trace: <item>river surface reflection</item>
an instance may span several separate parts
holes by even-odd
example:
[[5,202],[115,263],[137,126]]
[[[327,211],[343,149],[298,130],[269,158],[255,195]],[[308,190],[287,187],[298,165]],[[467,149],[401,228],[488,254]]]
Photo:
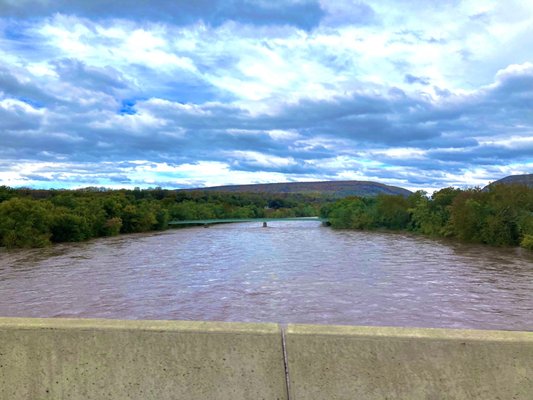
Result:
[[257,222],[173,230],[160,233],[128,235],[73,244],[63,244],[43,249],[6,251],[0,248],[0,316],[77,317],[275,322],[496,329],[533,331],[533,253],[515,248],[492,248],[424,238],[405,234],[345,231],[335,231],[316,222],[276,222],[263,229]]

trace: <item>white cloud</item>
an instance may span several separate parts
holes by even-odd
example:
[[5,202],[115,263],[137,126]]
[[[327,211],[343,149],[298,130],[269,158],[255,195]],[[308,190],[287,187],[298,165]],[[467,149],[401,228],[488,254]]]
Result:
[[507,78],[512,77],[518,74],[525,74],[533,76],[533,62],[527,62],[522,64],[513,64],[509,65],[504,68],[497,71],[496,76],[497,81],[502,81]]
[[92,21],[71,16],[57,15],[42,26],[38,31],[41,37],[58,52],[66,57],[72,57],[93,65],[113,65],[118,68],[126,69],[133,64],[143,65],[149,68],[169,71],[182,69],[194,72],[196,68],[192,59],[175,53],[171,41],[172,33],[159,25],[151,25],[146,28],[139,28],[134,24],[117,20],[115,26],[108,27]]
[[225,153],[228,155],[235,158],[237,163],[240,161],[244,161],[246,163],[255,167],[270,168],[277,168],[284,167],[293,166],[297,164],[293,157],[279,157],[261,153],[253,151],[233,151]]
[[165,127],[166,123],[164,119],[158,118],[150,113],[146,112],[141,112],[133,115],[123,114],[125,115],[110,114],[107,119],[96,121],[89,123],[89,128],[112,130],[117,129],[123,132],[142,133],[149,135],[148,129],[159,128]]
[[4,109],[5,111],[12,112],[19,114],[41,115],[45,114],[43,110],[39,110],[33,107],[27,103],[19,100],[10,98],[0,100],[0,108]]
[[298,132],[294,131],[291,131],[274,129],[269,131],[268,130],[268,134],[272,139],[277,140],[290,140],[292,141],[301,138],[301,136]]
[[[325,15],[306,15],[308,8],[284,7],[295,15],[278,15],[270,25],[259,19],[229,13],[226,20],[217,20],[206,10],[197,9],[192,2],[181,15],[155,20],[149,10],[142,8],[116,16],[117,5],[87,7],[87,3],[72,1],[45,8],[35,4],[36,12],[10,4],[16,10],[10,19],[0,17],[0,142],[1,159],[13,161],[0,172],[8,184],[39,184],[23,176],[34,175],[53,183],[123,185],[163,184],[176,185],[239,183],[335,178],[372,179],[411,187],[429,187],[467,181],[477,185],[497,174],[530,169],[533,116],[527,108],[533,92],[529,86],[533,75],[533,3],[515,0],[425,2],[412,0],[371,2],[370,6],[358,1],[341,0],[321,3]],[[15,169],[21,159],[33,167],[23,173]],[[173,7],[156,1],[152,7]],[[139,18],[144,9],[151,17]]]
[[427,153],[425,150],[413,148],[391,148],[393,149],[377,150],[373,151],[372,154],[383,155],[393,158],[401,158],[406,159],[423,158]]

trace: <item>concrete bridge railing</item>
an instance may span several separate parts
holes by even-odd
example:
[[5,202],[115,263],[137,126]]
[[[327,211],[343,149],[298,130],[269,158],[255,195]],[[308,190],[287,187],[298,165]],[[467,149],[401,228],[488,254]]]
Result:
[[158,399],[457,399],[533,399],[533,332],[520,332],[333,326],[290,325],[286,328],[273,324],[160,321],[130,321],[75,319],[34,319],[0,318],[0,399]]

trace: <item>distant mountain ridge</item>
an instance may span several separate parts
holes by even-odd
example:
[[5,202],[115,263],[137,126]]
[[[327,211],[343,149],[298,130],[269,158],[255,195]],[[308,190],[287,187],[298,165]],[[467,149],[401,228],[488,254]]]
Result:
[[522,175],[511,175],[503,178],[494,182],[493,182],[487,186],[502,184],[519,184],[528,186],[533,188],[533,174],[524,174]]
[[236,185],[220,186],[190,189],[181,189],[189,191],[215,191],[219,192],[252,193],[318,193],[340,198],[348,196],[375,196],[379,194],[396,195],[409,196],[412,192],[406,189],[402,188],[369,181],[319,181],[317,182],[299,182],[277,183],[258,184]]

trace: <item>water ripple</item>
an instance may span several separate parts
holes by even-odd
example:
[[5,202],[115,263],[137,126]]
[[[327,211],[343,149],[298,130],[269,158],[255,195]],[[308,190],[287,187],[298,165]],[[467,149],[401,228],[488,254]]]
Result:
[[164,319],[289,322],[310,323],[533,330],[533,254],[519,249],[502,249],[468,245],[446,240],[435,240],[404,234],[344,231],[336,231],[307,222],[278,222],[265,229],[253,223],[215,226],[209,229],[197,228],[183,229],[154,234],[129,235],[74,244],[65,244],[37,250],[0,251],[0,315],[42,317],[92,317],[138,319]]

